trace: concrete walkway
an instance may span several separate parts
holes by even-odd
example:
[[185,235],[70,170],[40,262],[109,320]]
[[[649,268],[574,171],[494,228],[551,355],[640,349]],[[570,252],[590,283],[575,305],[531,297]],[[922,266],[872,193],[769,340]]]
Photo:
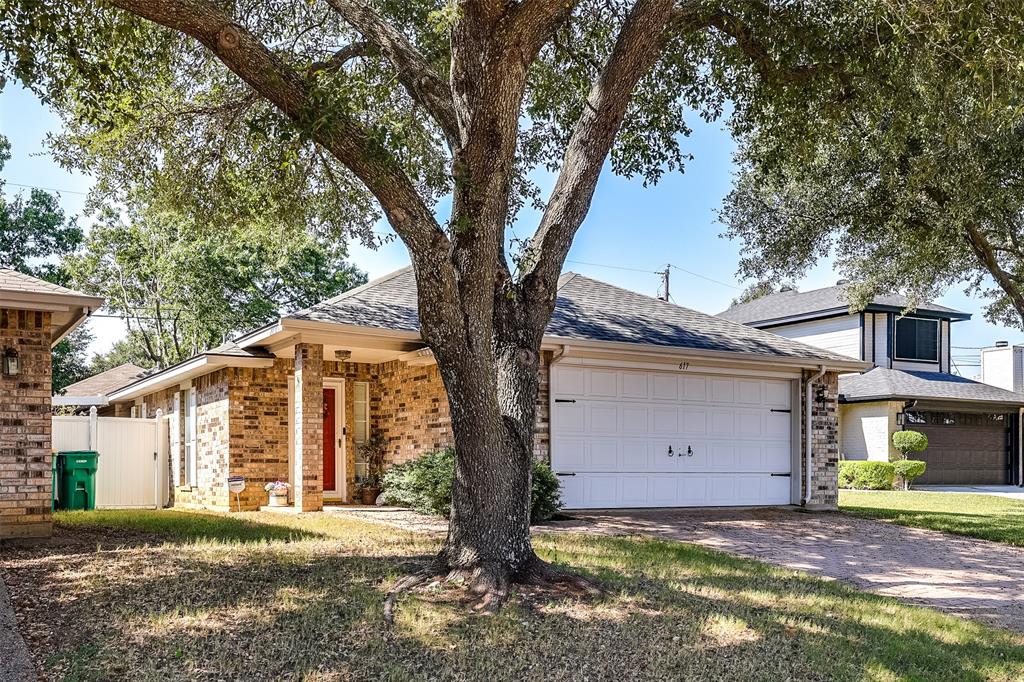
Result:
[[17,628],[17,621],[7,588],[0,574],[0,682],[35,682],[39,679],[31,660],[25,643]]
[[552,524],[559,529],[615,535],[634,534],[690,542],[768,563],[844,581],[863,589],[1018,631],[1024,633],[1024,550],[1005,545],[834,513],[804,513],[790,509],[696,510],[697,509],[573,512],[574,520]]

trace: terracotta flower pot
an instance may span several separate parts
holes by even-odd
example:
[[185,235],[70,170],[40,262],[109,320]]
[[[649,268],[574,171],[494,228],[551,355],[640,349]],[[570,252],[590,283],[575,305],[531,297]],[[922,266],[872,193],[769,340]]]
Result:
[[380,489],[377,487],[365,487],[360,490],[360,498],[363,505],[374,505],[380,493]]

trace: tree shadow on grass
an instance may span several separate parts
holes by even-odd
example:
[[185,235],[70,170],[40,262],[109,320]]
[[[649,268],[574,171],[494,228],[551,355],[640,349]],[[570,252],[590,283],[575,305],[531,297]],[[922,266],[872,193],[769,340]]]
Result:
[[792,680],[893,678],[973,681],[1024,677],[1024,642],[1021,638],[827,582],[685,544],[633,538],[554,536],[537,541],[544,556],[603,581],[609,593],[598,601],[512,602],[495,617],[478,616],[443,587],[402,598],[394,631],[387,630],[380,607],[387,586],[411,564],[426,561],[433,547],[428,541],[401,538],[373,549],[317,541],[268,545],[169,545],[62,558],[64,575],[41,571],[36,613],[59,613],[66,632],[52,640],[51,676],[72,669],[84,678],[179,679],[410,679],[577,680],[669,679]]

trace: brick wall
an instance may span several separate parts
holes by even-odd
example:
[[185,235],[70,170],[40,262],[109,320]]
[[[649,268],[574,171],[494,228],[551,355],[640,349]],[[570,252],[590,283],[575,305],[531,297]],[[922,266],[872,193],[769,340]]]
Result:
[[[839,419],[838,400],[838,374],[830,371],[815,382],[813,391],[814,395],[812,415],[812,492],[810,506],[829,509],[836,509],[838,504]],[[801,389],[801,402],[806,401],[806,391]],[[801,419],[801,433],[805,433],[805,421]],[[804,450],[806,439],[804,434],[800,451]],[[806,461],[806,452],[804,452],[802,461]]]
[[[191,507],[236,508],[236,496],[227,494],[226,477],[240,475],[246,478],[246,490],[239,495],[242,510],[253,510],[268,502],[264,485],[275,480],[289,480],[289,378],[295,375],[292,359],[278,359],[271,368],[226,368],[192,381],[197,388],[197,450],[199,475],[196,487],[171,488],[172,503]],[[369,384],[369,429],[380,434],[387,443],[386,463],[387,467],[452,444],[449,408],[437,365],[411,366],[397,361],[375,364],[323,361],[323,378],[345,380],[345,463],[347,499],[355,500],[356,490],[354,478],[356,446],[353,433],[353,406],[354,382],[361,381]],[[549,403],[548,354],[544,354],[540,380],[535,455],[548,458]],[[173,401],[177,387],[143,397],[151,414],[160,408],[165,415],[173,413]],[[181,435],[178,460],[180,481],[184,484],[184,395],[182,391],[177,426]],[[172,452],[169,461],[176,461]]]
[[33,311],[0,309],[0,356],[6,348],[13,347],[19,354],[21,369],[19,376],[9,378],[0,373],[0,539],[46,537],[52,533],[51,499],[52,494],[50,313]]

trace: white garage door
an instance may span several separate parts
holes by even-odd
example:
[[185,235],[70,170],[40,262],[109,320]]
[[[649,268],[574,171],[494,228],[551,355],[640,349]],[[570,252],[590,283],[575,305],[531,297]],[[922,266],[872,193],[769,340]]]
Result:
[[552,466],[562,482],[563,502],[567,508],[759,505],[790,504],[791,442],[791,382],[787,380],[624,370],[557,365],[553,369]]

